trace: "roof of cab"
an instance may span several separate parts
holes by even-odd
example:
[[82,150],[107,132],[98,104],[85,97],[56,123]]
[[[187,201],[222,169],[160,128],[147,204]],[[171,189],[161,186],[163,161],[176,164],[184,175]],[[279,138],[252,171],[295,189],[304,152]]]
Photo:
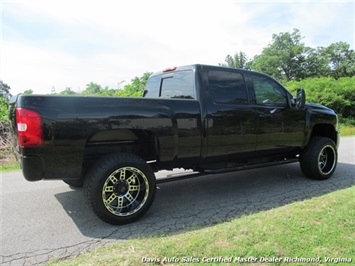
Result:
[[152,74],[151,77],[153,76],[165,74],[171,72],[186,70],[191,70],[199,68],[197,67],[202,67],[218,69],[222,69],[237,70],[238,72],[247,73],[253,73],[261,76],[265,76],[271,78],[276,81],[278,82],[276,79],[269,75],[264,73],[240,68],[233,68],[225,66],[220,66],[201,64],[192,64],[190,65],[176,66],[168,68],[167,68],[164,70],[159,71]]

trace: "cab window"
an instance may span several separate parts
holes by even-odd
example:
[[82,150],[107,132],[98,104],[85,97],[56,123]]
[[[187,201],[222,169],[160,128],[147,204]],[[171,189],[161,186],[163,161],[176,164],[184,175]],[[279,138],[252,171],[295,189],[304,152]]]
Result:
[[249,82],[254,91],[255,95],[256,104],[260,105],[277,106],[283,107],[288,105],[286,92],[281,86],[271,79],[259,75],[249,74]]
[[229,71],[219,70],[209,70],[208,73],[208,86],[207,93],[213,102],[217,103],[232,104],[248,104],[248,96],[243,76],[239,73]]
[[146,84],[144,93],[144,97],[149,98],[158,98],[160,94],[160,89],[161,75],[157,75],[149,78]]

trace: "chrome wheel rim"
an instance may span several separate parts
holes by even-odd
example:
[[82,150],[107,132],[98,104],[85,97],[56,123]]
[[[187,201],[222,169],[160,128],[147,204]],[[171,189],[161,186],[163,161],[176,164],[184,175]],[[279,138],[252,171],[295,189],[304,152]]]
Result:
[[116,170],[109,175],[105,182],[103,186],[102,193],[102,198],[104,205],[108,211],[114,215],[119,216],[128,216],[133,214],[142,208],[147,200],[149,193],[149,186],[148,179],[144,173],[138,169],[134,167],[123,167]]
[[334,149],[331,145],[326,145],[320,152],[318,158],[318,168],[320,172],[322,175],[326,175],[332,172],[335,166],[336,160],[336,153]]

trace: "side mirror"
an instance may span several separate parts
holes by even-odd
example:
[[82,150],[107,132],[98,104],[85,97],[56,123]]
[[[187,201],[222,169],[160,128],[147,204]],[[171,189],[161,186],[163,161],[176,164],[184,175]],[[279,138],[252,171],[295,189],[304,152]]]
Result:
[[299,88],[298,90],[297,88],[297,92],[295,100],[295,107],[298,109],[303,109],[305,107],[306,97],[304,89]]

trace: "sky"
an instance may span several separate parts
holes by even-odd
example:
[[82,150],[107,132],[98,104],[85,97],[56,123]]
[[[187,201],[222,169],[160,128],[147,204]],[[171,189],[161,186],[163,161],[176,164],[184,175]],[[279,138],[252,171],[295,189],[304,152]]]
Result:
[[11,87],[12,95],[33,89],[34,93],[47,94],[54,90],[58,93],[68,87],[77,92],[83,91],[88,83],[93,82],[116,89],[120,88],[136,76],[140,77],[146,72],[157,72],[169,67],[199,63],[204,64],[217,65],[224,62],[225,57],[241,51],[251,58],[258,54],[272,41],[272,35],[284,32],[292,32],[294,28],[300,29],[305,45],[315,48],[321,46],[325,47],[340,41],[348,43],[354,50],[355,30],[355,0],[321,1],[280,1],[176,0],[121,0],[111,1],[107,0],[95,1],[86,0],[38,1],[33,0],[21,1],[1,0],[0,79]]

